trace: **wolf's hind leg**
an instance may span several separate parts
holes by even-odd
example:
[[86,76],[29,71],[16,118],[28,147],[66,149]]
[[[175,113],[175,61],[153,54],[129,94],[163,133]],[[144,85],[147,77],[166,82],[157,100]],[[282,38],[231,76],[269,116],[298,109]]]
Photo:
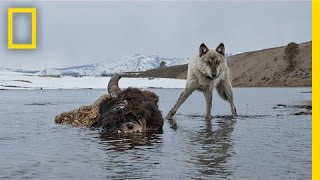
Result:
[[192,93],[193,91],[192,89],[186,88],[181,94],[178,100],[174,106],[167,115],[165,119],[170,119],[168,120],[172,119],[178,109],[185,101]]
[[228,80],[222,80],[217,84],[216,88],[218,93],[221,98],[229,102],[231,107],[231,111],[233,116],[237,116],[237,112],[236,108],[234,104],[232,88],[231,82]]

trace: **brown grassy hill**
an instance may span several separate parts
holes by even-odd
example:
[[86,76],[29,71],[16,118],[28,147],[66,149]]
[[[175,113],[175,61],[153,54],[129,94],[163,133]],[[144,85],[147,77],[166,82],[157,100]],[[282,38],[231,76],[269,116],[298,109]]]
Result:
[[[249,52],[243,53],[229,57],[228,58],[228,64],[231,69],[233,86],[244,87],[274,87],[278,86],[297,87],[311,87],[311,42],[307,42],[299,44],[300,52],[296,59],[297,62],[295,68],[291,71],[287,70],[288,63],[283,59],[285,46]],[[187,64],[181,65],[150,70],[139,73],[136,77],[151,77],[174,78],[185,79],[187,72]]]
[[187,69],[188,68],[187,64],[182,64],[184,65],[179,65],[167,67],[154,69],[149,70],[141,72],[140,73],[135,76],[137,77],[152,77],[167,78],[171,78],[186,79]]

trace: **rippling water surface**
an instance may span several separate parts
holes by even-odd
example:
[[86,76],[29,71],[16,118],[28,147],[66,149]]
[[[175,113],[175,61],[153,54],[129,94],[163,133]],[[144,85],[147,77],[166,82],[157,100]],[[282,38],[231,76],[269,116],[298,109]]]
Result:
[[[311,100],[311,93],[302,93],[311,89],[308,88],[234,88],[235,102],[240,116],[234,119],[229,117],[230,111],[229,104],[223,101],[215,94],[212,113],[214,117],[211,122],[205,121],[203,116],[205,107],[203,95],[197,92],[192,95],[180,109],[175,117],[177,128],[170,128],[171,124],[166,121],[163,132],[158,134],[120,135],[101,136],[95,131],[83,128],[76,128],[66,125],[54,125],[54,117],[63,111],[67,111],[83,105],[89,105],[106,90],[16,90],[0,91],[0,178],[69,179],[176,179],[217,179],[226,177],[230,179],[309,179],[311,175],[311,115],[292,116],[297,110],[291,108],[276,107],[277,104],[301,104],[305,101]],[[160,107],[164,116],[173,105],[179,96],[181,89],[150,89],[160,95]]]

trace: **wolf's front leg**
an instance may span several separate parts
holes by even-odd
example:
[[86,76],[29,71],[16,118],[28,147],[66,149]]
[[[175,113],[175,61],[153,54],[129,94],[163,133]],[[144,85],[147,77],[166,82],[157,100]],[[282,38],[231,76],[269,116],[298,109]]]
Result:
[[237,116],[237,112],[236,108],[234,104],[233,96],[232,87],[231,83],[229,79],[225,80],[220,81],[218,85],[216,86],[217,90],[218,93],[221,98],[229,102],[229,103],[231,107],[231,111],[233,116]]
[[203,93],[205,98],[206,104],[206,108],[205,119],[207,120],[211,120],[211,116],[212,102],[212,90],[208,90],[210,91],[204,91]]
[[227,83],[225,83],[225,88],[226,86],[225,92],[227,96],[227,99],[231,107],[231,111],[233,116],[235,117],[238,116],[236,108],[234,104],[233,92],[232,89],[231,82]]
[[172,119],[178,109],[185,101],[192,93],[193,91],[192,89],[186,88],[181,94],[178,100],[174,106],[167,115],[165,119],[169,119],[168,120]]

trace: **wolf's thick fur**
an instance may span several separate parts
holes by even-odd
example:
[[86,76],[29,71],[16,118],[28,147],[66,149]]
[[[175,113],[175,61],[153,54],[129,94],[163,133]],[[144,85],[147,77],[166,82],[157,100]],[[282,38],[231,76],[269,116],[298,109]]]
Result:
[[205,115],[206,119],[211,119],[212,97],[214,87],[216,88],[218,93],[220,97],[230,103],[232,115],[235,116],[237,115],[236,108],[234,104],[230,73],[225,56],[225,48],[223,43],[220,43],[216,49],[209,49],[206,45],[202,43],[199,48],[199,54],[194,57],[190,62],[188,66],[188,71],[186,88],[181,94],[178,100],[174,106],[170,111],[166,117],[166,119],[172,119],[178,109],[192,93],[195,89],[203,92],[206,102],[206,113]]

